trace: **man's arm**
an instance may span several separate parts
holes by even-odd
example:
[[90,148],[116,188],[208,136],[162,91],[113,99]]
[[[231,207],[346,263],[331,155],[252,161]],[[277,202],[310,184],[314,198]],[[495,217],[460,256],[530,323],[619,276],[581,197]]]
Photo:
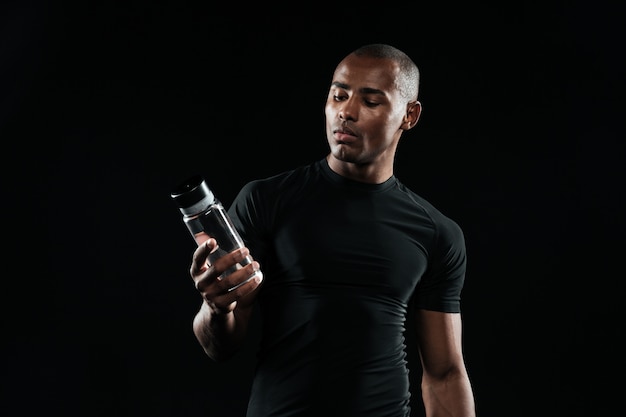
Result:
[[447,313],[417,309],[415,313],[415,319],[418,345],[423,372],[421,386],[423,400],[427,417],[475,417],[476,413],[473,392],[464,361],[462,350],[462,322],[460,313]]
[[204,300],[193,321],[193,331],[198,341],[208,356],[217,361],[225,360],[231,357],[240,347],[245,337],[252,308],[248,307],[238,306],[232,311],[225,313],[218,312],[211,308],[207,302]]
[[210,239],[200,244],[194,253],[190,271],[195,284],[203,299],[201,307],[194,318],[193,327],[194,334],[208,356],[217,361],[228,359],[238,350],[245,337],[257,289],[262,279],[262,275],[259,270],[259,264],[255,261],[233,272],[223,279],[219,276],[225,271],[244,259],[249,253],[248,248],[241,248],[221,257],[212,265],[207,264],[208,255],[215,247],[215,239]]

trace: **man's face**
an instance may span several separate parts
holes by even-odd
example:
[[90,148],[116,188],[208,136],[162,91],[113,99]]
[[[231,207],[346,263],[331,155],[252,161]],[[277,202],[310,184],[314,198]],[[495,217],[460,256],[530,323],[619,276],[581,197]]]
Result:
[[397,64],[391,60],[349,55],[336,68],[325,106],[327,138],[332,156],[342,161],[360,164],[371,164],[382,158],[392,158],[402,131],[401,127],[407,110],[407,99],[402,97],[396,83],[399,72]]

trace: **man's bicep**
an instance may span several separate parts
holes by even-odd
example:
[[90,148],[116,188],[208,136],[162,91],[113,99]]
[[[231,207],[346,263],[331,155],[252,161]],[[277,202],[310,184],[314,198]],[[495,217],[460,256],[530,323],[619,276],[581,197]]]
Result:
[[418,347],[424,372],[436,377],[444,374],[456,366],[462,365],[462,325],[460,313],[448,313],[422,309],[415,309],[414,314]]

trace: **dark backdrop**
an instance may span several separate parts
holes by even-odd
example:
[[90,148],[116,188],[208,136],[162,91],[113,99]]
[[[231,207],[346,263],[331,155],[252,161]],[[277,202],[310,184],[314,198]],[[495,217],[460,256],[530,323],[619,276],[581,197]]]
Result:
[[[243,183],[322,158],[327,151],[323,123],[323,102],[337,60],[356,47],[369,42],[393,43],[411,55],[422,71],[422,120],[401,140],[395,175],[464,227],[470,264],[463,299],[466,357],[480,416],[587,416],[614,413],[623,387],[609,379],[623,363],[621,289],[623,280],[624,202],[623,70],[620,11],[596,2],[474,2],[434,5],[331,6],[291,11],[270,6],[225,5],[221,15],[210,4],[166,1],[50,2],[28,0],[3,4],[0,15],[0,134],[3,146],[3,205],[5,229],[2,318],[3,326],[0,415],[202,417],[243,416],[254,360],[255,327],[249,348],[228,364],[214,364],[204,355],[192,334],[191,321],[200,301],[187,272],[194,245],[169,194],[174,185],[192,173],[202,173],[227,206]],[[419,385],[414,385],[414,416],[420,416]],[[414,352],[409,350],[414,380],[419,375]]]

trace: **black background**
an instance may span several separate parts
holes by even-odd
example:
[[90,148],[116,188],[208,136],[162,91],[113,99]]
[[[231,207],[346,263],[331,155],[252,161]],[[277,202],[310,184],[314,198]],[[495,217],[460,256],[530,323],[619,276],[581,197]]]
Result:
[[[254,359],[255,327],[248,347],[232,362],[216,365],[205,356],[193,336],[190,323],[200,302],[187,271],[194,245],[169,194],[174,185],[192,173],[201,173],[226,206],[245,182],[319,159],[327,153],[322,110],[333,69],[344,55],[364,43],[383,42],[398,46],[414,58],[422,72],[420,99],[424,107],[420,122],[400,142],[395,175],[463,226],[468,247],[469,267],[463,298],[465,354],[480,416],[590,416],[623,410],[619,369],[623,366],[622,253],[625,248],[623,103],[624,72],[621,12],[600,2],[487,2],[321,6],[220,5],[220,14],[210,2],[166,1],[49,2],[30,0],[4,3],[0,11],[0,133],[3,149],[3,206],[5,227],[2,319],[1,416],[243,416]],[[414,416],[420,416],[419,385],[414,385]]]

